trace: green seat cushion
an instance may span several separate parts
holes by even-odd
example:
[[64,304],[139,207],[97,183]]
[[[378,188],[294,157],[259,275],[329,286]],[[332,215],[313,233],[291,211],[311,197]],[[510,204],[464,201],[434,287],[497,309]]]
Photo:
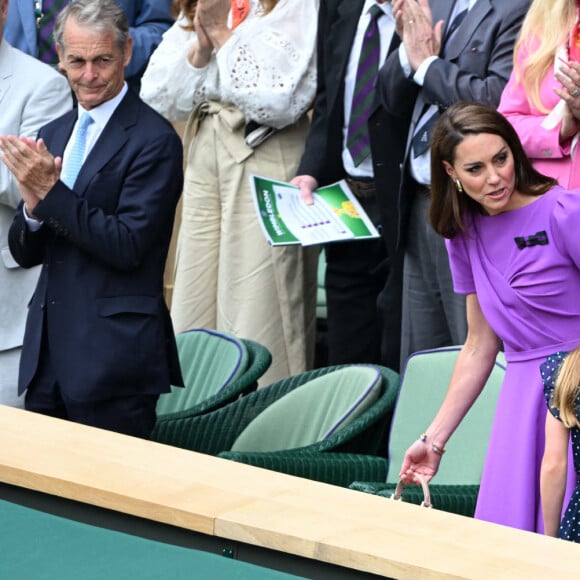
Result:
[[231,383],[242,375],[247,368],[249,357],[247,348],[243,341],[231,335],[216,331],[204,329],[195,329],[178,334],[176,338],[180,363],[186,388],[172,387],[171,392],[160,396],[157,406],[157,414],[161,415],[189,409],[215,395],[219,393]]
[[379,398],[382,381],[380,371],[373,366],[349,366],[337,370],[311,380],[290,392],[273,403],[250,422],[237,438],[232,447],[231,451],[275,451],[303,447],[328,438],[339,429],[347,425],[362,414]]

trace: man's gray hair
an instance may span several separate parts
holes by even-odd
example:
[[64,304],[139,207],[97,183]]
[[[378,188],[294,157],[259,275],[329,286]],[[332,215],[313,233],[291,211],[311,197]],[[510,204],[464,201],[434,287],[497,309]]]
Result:
[[77,0],[66,5],[57,18],[53,32],[55,41],[65,51],[64,32],[66,21],[70,18],[82,26],[89,28],[95,32],[106,32],[113,31],[119,48],[123,51],[129,36],[129,27],[128,20],[123,9],[113,0]]

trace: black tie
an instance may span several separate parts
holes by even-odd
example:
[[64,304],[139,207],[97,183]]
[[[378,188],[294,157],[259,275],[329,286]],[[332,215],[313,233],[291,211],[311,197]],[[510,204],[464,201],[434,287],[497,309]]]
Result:
[[468,13],[468,9],[467,8],[462,11],[456,15],[448,29],[445,36],[445,43],[450,39],[452,35],[457,29],[460,25]]
[[442,56],[446,55],[445,54],[445,49],[454,34],[464,20],[468,13],[468,9],[467,8],[457,14],[451,23],[447,30],[443,41],[442,50]]

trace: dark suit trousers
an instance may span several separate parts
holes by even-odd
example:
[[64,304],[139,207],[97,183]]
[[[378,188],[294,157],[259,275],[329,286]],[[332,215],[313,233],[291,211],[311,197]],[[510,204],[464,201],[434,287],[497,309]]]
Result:
[[[398,330],[391,334],[386,328],[378,306],[379,295],[386,304],[393,304],[388,296],[382,295],[388,275],[389,269],[384,243],[381,239],[360,241],[331,243],[325,247],[327,266],[325,282],[328,318],[328,364],[374,363],[379,364],[386,364],[381,353],[384,331],[396,344],[389,349],[397,354],[391,357],[392,368],[397,368],[400,336]],[[359,198],[360,203],[376,226],[380,224],[379,210],[376,198],[373,196],[368,198]]]
[[132,436],[149,439],[156,420],[156,406],[159,395],[139,395],[87,402],[79,402],[71,400],[63,395],[50,360],[50,353],[47,339],[43,337],[40,360],[36,374],[26,393],[25,400],[25,409],[31,411],[59,418]]
[[401,368],[413,352],[429,349],[463,344],[467,334],[466,305],[465,296],[455,293],[444,239],[435,232],[428,221],[429,197],[427,192],[420,192],[415,194],[410,217],[404,261],[403,300],[401,352]]

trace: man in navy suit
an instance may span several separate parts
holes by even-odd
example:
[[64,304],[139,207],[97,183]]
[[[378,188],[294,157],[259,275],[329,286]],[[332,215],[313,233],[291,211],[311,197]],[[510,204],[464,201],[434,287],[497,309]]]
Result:
[[131,39],[125,14],[113,0],[79,0],[68,5],[60,15],[55,30],[60,61],[78,101],[78,108],[41,128],[38,140],[0,135],[2,159],[15,176],[23,199],[9,232],[9,247],[16,261],[25,268],[42,263],[41,275],[29,308],[19,375],[19,392],[26,391],[25,408],[85,424],[148,438],[155,422],[155,408],[158,394],[169,391],[170,384],[182,385],[174,334],[162,291],[163,273],[178,199],[182,188],[182,143],[171,126],[127,88],[123,72],[131,57]]
[[[133,56],[126,70],[126,78],[132,87],[138,89],[140,79],[152,53],[161,40],[163,34],[173,22],[171,14],[171,0],[116,0],[120,7],[124,10],[129,22],[133,46]],[[8,11],[4,35],[7,41],[14,47],[35,57],[39,57],[39,27],[43,25],[45,19],[50,19],[51,15],[55,8],[50,9],[48,0],[11,0]],[[70,0],[61,0],[60,4],[66,4]]]

